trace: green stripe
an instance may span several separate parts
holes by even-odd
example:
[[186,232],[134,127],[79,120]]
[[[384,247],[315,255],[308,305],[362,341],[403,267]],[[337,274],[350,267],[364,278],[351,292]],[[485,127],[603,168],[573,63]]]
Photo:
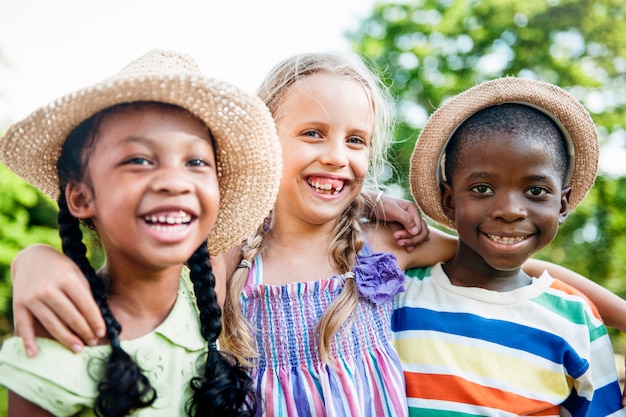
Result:
[[607,334],[607,330],[605,326],[599,326],[594,325],[595,317],[591,316],[580,301],[571,301],[549,293],[545,292],[532,300],[555,314],[562,317],[575,324],[587,326],[591,342]]
[[446,410],[439,410],[419,408],[409,407],[409,417],[451,417],[455,416],[460,417],[477,417],[481,416],[476,414],[471,414]]
[[421,281],[426,277],[432,276],[431,275],[431,271],[432,267],[428,266],[430,267],[422,267],[409,269],[405,270],[405,274],[407,278],[411,278],[420,280]]

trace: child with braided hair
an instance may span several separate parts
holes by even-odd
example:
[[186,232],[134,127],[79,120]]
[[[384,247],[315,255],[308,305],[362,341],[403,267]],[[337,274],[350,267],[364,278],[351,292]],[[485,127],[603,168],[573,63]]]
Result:
[[[217,349],[217,339],[221,332],[221,311],[215,289],[215,279],[209,260],[209,246],[214,253],[224,252],[250,233],[270,210],[278,187],[281,167],[280,150],[271,116],[260,99],[224,82],[202,76],[193,60],[182,53],[154,50],[137,59],[113,77],[55,101],[12,126],[0,142],[0,158],[11,169],[52,197],[59,197],[59,229],[63,250],[85,274],[106,325],[106,339],[76,355],[52,339],[38,338],[39,356],[28,359],[18,336],[5,341],[0,352],[0,383],[10,389],[9,416],[82,415],[114,416],[135,415],[247,416],[255,413],[256,403],[247,372],[231,355]],[[107,256],[104,267],[97,273],[87,260],[81,224],[95,231]]]

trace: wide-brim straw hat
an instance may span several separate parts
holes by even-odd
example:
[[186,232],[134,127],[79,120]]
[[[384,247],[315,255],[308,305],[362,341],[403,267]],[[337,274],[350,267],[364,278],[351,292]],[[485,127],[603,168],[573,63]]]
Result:
[[571,191],[569,202],[570,208],[574,209],[585,197],[594,183],[598,171],[599,149],[598,134],[592,118],[580,102],[572,95],[563,89],[548,83],[523,78],[505,77],[480,84],[467,90],[448,100],[433,113],[420,133],[413,152],[410,164],[410,180],[412,194],[416,202],[427,216],[443,226],[456,230],[455,223],[444,214],[441,203],[441,193],[439,184],[442,179],[442,158],[449,139],[460,125],[475,113],[485,108],[506,103],[515,103],[530,106],[542,112],[552,119],[562,132],[568,144],[570,159],[568,181]]
[[278,190],[282,168],[281,148],[272,116],[260,98],[229,83],[203,75],[195,61],[186,54],[172,51],[152,50],[134,61],[113,76],[101,82],[66,95],[32,113],[24,119],[11,126],[0,141],[0,161],[23,178],[54,199],[58,199],[59,187],[56,166],[62,145],[70,132],[84,120],[105,109],[118,104],[142,101],[167,103],[186,109],[206,124],[214,137],[219,174],[220,202],[217,222],[209,237],[208,244],[212,254],[222,253],[238,244],[257,229],[273,206]]

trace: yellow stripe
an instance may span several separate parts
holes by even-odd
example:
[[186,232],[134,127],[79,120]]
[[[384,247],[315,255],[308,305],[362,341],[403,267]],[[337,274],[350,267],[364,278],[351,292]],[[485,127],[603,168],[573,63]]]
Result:
[[[571,389],[572,383],[571,379],[565,377],[561,369],[553,370],[515,356],[516,352],[526,355],[528,353],[508,349],[509,354],[482,349],[478,347],[436,340],[415,338],[395,340],[396,348],[404,367],[410,371],[421,372],[421,364],[433,367],[445,366],[447,373],[463,375],[475,375],[496,380],[492,382],[496,388],[502,388],[499,383],[505,381],[508,387],[515,387],[521,392],[531,392],[543,395],[567,397]],[[432,373],[434,369],[428,368],[427,372]],[[490,384],[486,381],[480,382],[484,385]]]

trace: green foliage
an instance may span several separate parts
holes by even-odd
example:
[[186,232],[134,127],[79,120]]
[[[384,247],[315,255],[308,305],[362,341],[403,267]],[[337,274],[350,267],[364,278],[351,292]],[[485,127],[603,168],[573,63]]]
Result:
[[384,71],[382,75],[397,99],[399,120],[397,139],[391,157],[396,174],[392,181],[406,186],[409,159],[417,133],[430,113],[446,99],[483,81],[507,75],[528,77],[554,83],[568,90],[587,106],[599,127],[604,141],[610,133],[623,132],[621,124],[626,118],[626,38],[626,3],[620,0],[583,1],[579,0],[529,0],[522,2],[494,0],[409,0],[401,2],[377,4],[370,16],[363,21],[360,30],[349,35],[355,49],[372,60]]
[[0,387],[0,417],[2,416],[6,416],[8,412],[8,392],[6,388],[2,387]]
[[60,243],[58,235],[56,216],[57,211],[56,204],[32,186],[22,180],[2,165],[0,165],[0,189],[2,189],[2,199],[0,199],[0,340],[11,332],[11,289],[10,264],[15,255],[24,247],[37,243],[45,243],[60,248]]

